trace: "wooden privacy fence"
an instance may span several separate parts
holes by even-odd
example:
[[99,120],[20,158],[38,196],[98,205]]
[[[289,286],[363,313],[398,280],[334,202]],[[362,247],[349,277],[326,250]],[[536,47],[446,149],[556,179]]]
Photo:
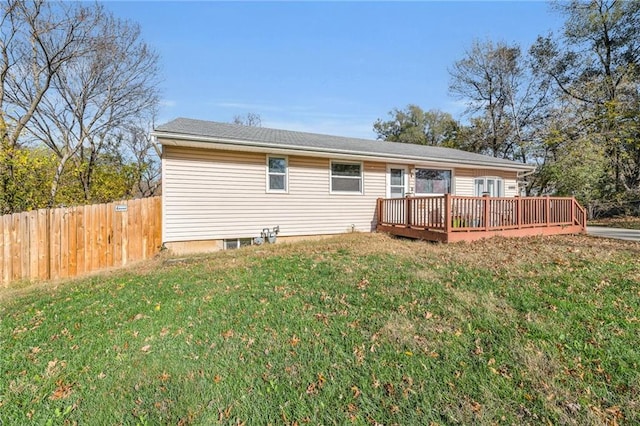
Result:
[[113,203],[40,210],[0,216],[0,282],[5,286],[16,280],[53,279],[71,277],[112,267],[123,266],[130,262],[150,258],[160,251],[161,243],[161,196]]

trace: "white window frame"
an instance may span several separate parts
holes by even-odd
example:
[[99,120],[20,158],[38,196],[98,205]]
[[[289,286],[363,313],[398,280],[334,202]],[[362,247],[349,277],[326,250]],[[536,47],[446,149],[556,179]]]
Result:
[[387,198],[391,198],[391,169],[400,169],[404,171],[404,188],[405,196],[410,195],[409,167],[405,165],[387,164],[386,179],[386,194]]
[[[284,155],[266,155],[266,193],[278,193],[283,194],[289,192],[289,165],[288,156]],[[271,158],[276,159],[285,159],[285,173],[274,173],[270,172],[269,166],[269,162]],[[270,186],[270,175],[279,176],[284,176],[284,181],[285,189],[272,189]]]
[[247,246],[253,245],[253,238],[232,238],[228,239],[223,239],[223,250],[233,250],[241,248]]
[[474,178],[474,193],[477,196],[483,196],[484,192],[478,195],[476,192],[477,184],[478,179],[483,181],[483,187],[485,190],[489,188],[487,183],[489,180],[493,180],[496,182],[500,182],[499,189],[497,197],[505,197],[505,183],[503,178],[496,176],[479,176]]
[[413,183],[414,191],[416,196],[441,196],[447,193],[422,193],[418,192],[417,177],[417,171],[420,169],[432,170],[441,171],[448,171],[450,174],[450,183],[449,194],[454,195],[455,193],[455,174],[453,169],[447,168],[427,166],[415,166],[412,171]]
[[[329,190],[330,194],[343,195],[364,195],[364,167],[363,162],[356,161],[342,160],[331,160],[329,170]],[[360,191],[342,191],[333,189],[333,165],[335,164],[354,165],[358,165],[360,169],[360,177],[338,176],[334,176],[337,178],[354,179],[355,181],[357,178],[360,182]]]

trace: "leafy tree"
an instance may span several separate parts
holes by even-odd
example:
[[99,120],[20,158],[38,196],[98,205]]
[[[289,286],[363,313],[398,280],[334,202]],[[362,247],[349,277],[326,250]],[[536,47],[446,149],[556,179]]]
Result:
[[49,204],[49,196],[47,188],[55,169],[56,158],[49,150],[42,147],[35,148],[24,147],[10,151],[6,149],[0,151],[0,163],[12,169],[12,178],[5,185],[4,191],[11,194],[12,211],[21,211],[44,208]]
[[396,108],[389,112],[390,120],[386,121],[379,119],[374,123],[374,130],[377,134],[377,138],[385,141],[437,146],[452,146],[456,145],[456,138],[460,127],[457,121],[448,113],[436,110],[423,111],[419,106],[410,104],[403,110]]
[[571,1],[567,3],[556,3],[555,8],[566,17],[563,34],[540,37],[531,50],[537,72],[552,77],[559,96],[575,100],[581,110],[581,124],[602,147],[609,160],[607,171],[613,184],[604,193],[610,198],[617,194],[638,191],[640,184],[640,164],[637,160],[640,155],[637,142],[638,128],[637,124],[640,75],[638,69],[640,57],[640,1],[595,0],[590,2]]
[[602,198],[602,183],[606,176],[606,157],[603,149],[590,135],[585,129],[581,128],[575,114],[575,108],[570,104],[555,110],[555,114],[550,118],[542,146],[544,153],[540,157],[545,159],[539,164],[538,172],[530,183],[540,193],[554,194],[564,196],[574,196],[584,205],[589,207]]

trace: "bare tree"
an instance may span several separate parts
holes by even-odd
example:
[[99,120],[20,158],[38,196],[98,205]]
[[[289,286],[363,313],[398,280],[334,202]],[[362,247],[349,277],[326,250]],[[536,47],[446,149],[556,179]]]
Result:
[[150,135],[149,129],[142,124],[128,128],[124,140],[124,146],[127,151],[127,155],[131,158],[132,164],[135,168],[135,181],[134,196],[147,197],[158,195],[161,190],[161,166],[160,162],[161,150]]
[[244,115],[238,115],[234,116],[232,123],[240,125],[256,127],[262,127],[262,123],[261,116],[256,113],[250,112]]
[[453,95],[467,102],[467,112],[472,116],[471,134],[478,138],[480,150],[497,157],[511,158],[524,162],[528,161],[528,149],[527,142],[532,136],[530,132],[534,123],[541,118],[539,114],[547,101],[548,81],[534,76],[522,54],[519,46],[488,42],[483,43],[475,42],[464,58],[456,62],[450,71],[451,79],[449,90]]
[[85,43],[89,50],[67,62],[53,77],[54,88],[43,97],[38,113],[33,118],[29,127],[33,135],[52,149],[59,159],[57,169],[51,187],[51,204],[55,202],[60,180],[68,163],[73,163],[86,200],[91,200],[92,177],[100,155],[121,146],[123,131],[130,132],[144,118],[150,121],[158,102],[158,57],[141,39],[139,26],[121,20],[105,12],[101,6],[95,6],[90,13],[95,25],[87,35]]
[[95,23],[89,9],[81,5],[69,3],[52,3],[41,0],[28,1],[8,0],[1,5],[0,32],[0,139],[2,159],[0,166],[2,209],[4,213],[15,211],[16,205],[15,195],[17,183],[14,178],[14,152],[19,148],[25,128],[37,113],[44,97],[51,89],[56,77],[67,64],[85,53],[88,48],[86,41],[88,33]]

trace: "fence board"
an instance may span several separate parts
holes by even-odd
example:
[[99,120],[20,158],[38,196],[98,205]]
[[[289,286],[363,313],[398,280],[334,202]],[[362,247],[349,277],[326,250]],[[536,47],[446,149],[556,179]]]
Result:
[[20,233],[20,229],[22,221],[22,217],[20,213],[12,215],[11,234],[11,242],[13,255],[12,256],[12,279],[17,280],[21,279],[21,265],[20,258],[22,249],[21,244]]
[[[128,232],[132,233],[133,235],[137,235],[135,228],[137,222],[135,219],[137,215],[137,206],[135,200],[128,203]],[[135,238],[131,238],[128,242],[128,246],[127,257],[126,261],[128,263],[130,259],[135,259],[138,255],[138,251],[137,246],[139,245],[139,241]]]
[[69,249],[68,239],[69,229],[69,225],[68,221],[69,217],[68,209],[64,209],[64,211],[59,210],[60,220],[60,267],[59,272],[60,278],[64,278],[68,277]]
[[[114,266],[122,266],[122,244],[123,218],[126,213],[124,212],[114,212],[113,223],[113,260]],[[114,204],[114,211],[116,206],[118,204]]]
[[86,242],[85,233],[85,216],[86,206],[79,206],[76,210],[77,213],[76,218],[76,227],[75,231],[76,235],[76,267],[78,275],[85,273],[88,269],[87,270],[86,265],[85,240]]
[[50,211],[51,215],[50,223],[51,227],[50,232],[50,237],[52,238],[50,256],[51,278],[55,279],[60,278],[60,257],[61,219],[61,209],[54,209]]
[[155,212],[156,217],[155,224],[155,233],[156,237],[154,247],[154,249],[156,252],[162,249],[163,240],[162,242],[163,235],[162,230],[162,205],[163,207],[162,201],[162,197],[155,197],[153,202],[155,206]]
[[109,203],[106,207],[106,226],[105,224],[106,232],[106,267],[114,267],[113,258],[114,251],[113,236],[113,218],[115,205],[113,203]]
[[130,219],[129,204],[127,204],[127,210],[122,213],[122,263],[123,266],[127,264],[129,256],[129,229]]
[[142,220],[140,222],[140,231],[142,235],[141,245],[140,250],[140,254],[142,259],[146,259],[147,257],[148,244],[149,234],[148,230],[149,225],[148,204],[146,203],[140,203],[140,216]]
[[0,283],[4,284],[8,283],[8,279],[5,279],[4,273],[5,269],[4,254],[4,249],[5,245],[4,238],[5,231],[4,230],[4,220],[0,220],[0,266],[1,270],[0,277]]
[[44,209],[37,210],[37,233],[38,255],[38,263],[37,272],[33,271],[38,275],[32,275],[32,278],[36,278],[49,279],[49,246],[48,211]]
[[99,227],[97,223],[98,219],[97,209],[95,205],[90,205],[92,206],[88,206],[89,213],[88,215],[89,221],[87,229],[87,233],[89,237],[89,243],[88,248],[89,250],[88,255],[90,255],[90,266],[91,270],[100,270],[99,261]]
[[7,215],[2,217],[4,233],[3,234],[4,249],[3,264],[3,282],[7,285],[12,279],[12,263],[11,240],[11,229],[12,215]]
[[30,278],[37,275],[38,271],[39,261],[39,252],[40,248],[38,242],[38,211],[32,211],[28,213],[28,223],[29,233],[28,237],[29,241],[29,249],[27,255],[29,263],[29,275],[25,278]]
[[75,208],[69,209],[68,220],[67,239],[68,237],[68,276],[77,276],[77,217],[78,207],[73,207]]

